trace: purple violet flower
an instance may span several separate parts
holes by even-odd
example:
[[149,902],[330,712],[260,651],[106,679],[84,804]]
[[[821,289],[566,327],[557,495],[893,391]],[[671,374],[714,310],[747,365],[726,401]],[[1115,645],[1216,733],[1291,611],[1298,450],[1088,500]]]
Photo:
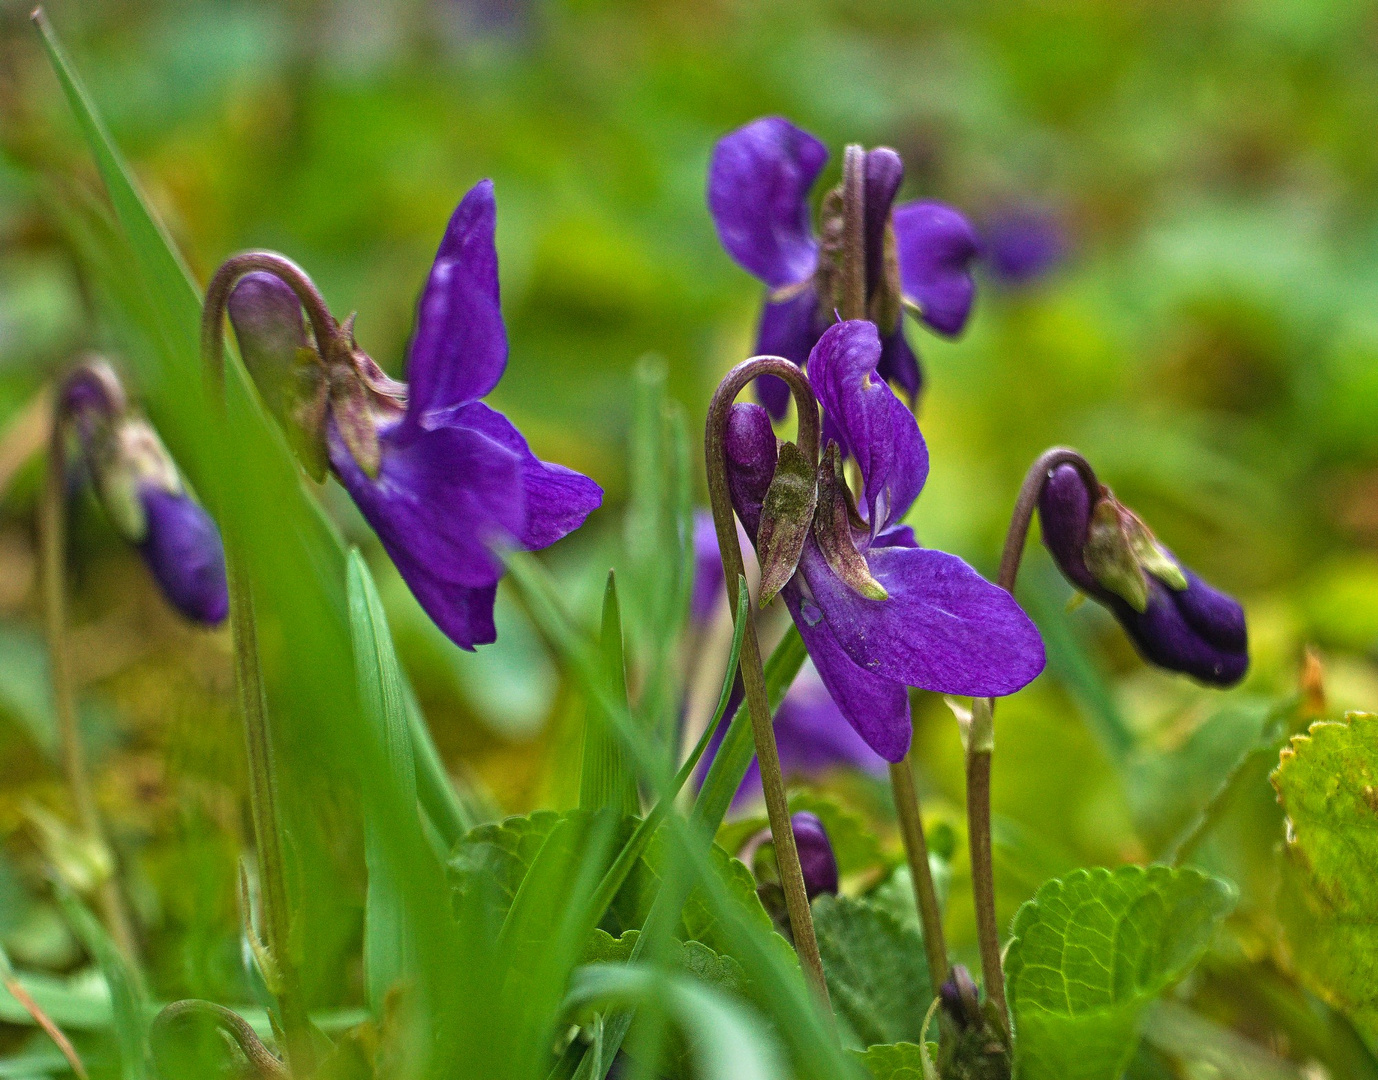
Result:
[[1039,508],[1044,543],[1069,582],[1112,612],[1145,660],[1160,667],[1188,675],[1208,684],[1227,687],[1242,679],[1248,668],[1247,633],[1243,609],[1235,599],[1209,586],[1158,543],[1143,523],[1105,488],[1095,505],[1076,467],[1066,463],[1053,470],[1042,491]]
[[[840,226],[834,206],[825,206],[820,241],[811,225],[810,192],[828,160],[828,151],[818,139],[780,117],[766,117],[748,124],[719,140],[710,163],[707,199],[723,246],[744,269],[763,281],[770,290],[758,330],[757,353],[784,356],[802,367],[822,334],[837,319],[837,239]],[[903,388],[912,406],[923,384],[918,361],[903,332],[902,306],[910,305],[930,328],[948,337],[963,330],[975,295],[970,267],[980,248],[974,228],[954,208],[938,202],[910,202],[891,209],[903,177],[903,162],[892,149],[878,148],[866,152],[864,171],[866,295],[868,317],[879,325],[882,345],[878,374]],[[774,418],[782,417],[789,401],[783,381],[768,376],[758,381],[759,397]]]
[[997,281],[1011,287],[1025,286],[1048,274],[1066,258],[1069,246],[1066,231],[1056,216],[1046,209],[1029,205],[1015,205],[996,212],[985,224],[981,231],[984,261]]
[[99,499],[116,530],[140,552],[168,602],[190,621],[212,626],[222,623],[230,611],[224,550],[218,530],[206,511],[188,494],[178,470],[150,423],[131,409],[117,376],[107,363],[93,361],[77,369],[63,384],[58,415],[71,424],[81,446],[84,463]]
[[[496,210],[491,181],[484,180],[468,192],[452,216],[423,291],[407,362],[408,383],[394,382],[358,349],[341,393],[311,355],[299,305],[291,288],[273,275],[254,273],[242,279],[229,300],[229,312],[248,363],[271,411],[324,441],[324,458],[375,531],[420,604],[453,642],[468,650],[494,640],[493,603],[504,564],[493,548],[511,544],[529,551],[548,546],[579,527],[603,497],[598,484],[571,469],[537,460],[512,422],[480,400],[494,389],[506,368],[508,345],[500,308],[495,229]],[[310,361],[302,378],[302,349]],[[276,384],[258,372],[276,372]]]
[[[1044,650],[1038,630],[1009,593],[984,579],[957,556],[918,547],[911,530],[900,523],[922,489],[928,470],[927,450],[913,415],[876,374],[883,348],[875,325],[857,319],[828,328],[808,358],[808,376],[838,449],[857,462],[862,488],[856,505],[842,478],[832,442],[825,456],[837,467],[837,482],[820,484],[817,514],[795,572],[781,593],[822,680],[841,711],[871,749],[891,763],[903,759],[912,737],[907,686],[955,695],[991,697],[1009,694],[1029,683],[1044,667]],[[738,402],[729,415],[726,448],[733,505],[750,535],[756,536],[765,495],[776,468],[778,449],[768,414],[759,406]]]
[[[793,813],[790,819],[802,870],[806,894],[810,901],[824,893],[836,895],[839,888],[839,869],[831,842],[823,822],[816,814],[807,811]],[[767,827],[754,834],[742,845],[737,857],[755,869],[758,875],[773,880],[778,872],[772,860],[765,864],[766,869],[756,862],[756,856],[761,847],[772,842],[771,832]]]

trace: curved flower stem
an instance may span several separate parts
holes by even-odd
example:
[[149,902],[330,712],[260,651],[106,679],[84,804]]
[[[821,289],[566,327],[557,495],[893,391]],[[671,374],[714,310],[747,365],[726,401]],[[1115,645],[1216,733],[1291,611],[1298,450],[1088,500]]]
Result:
[[107,928],[120,951],[131,964],[137,961],[137,944],[132,921],[117,877],[117,862],[96,803],[79,726],[67,629],[65,585],[66,542],[65,513],[66,482],[66,419],[62,402],[63,395],[59,392],[54,403],[39,526],[42,566],[43,601],[62,765],[75,805],[80,826],[86,837],[110,864],[99,886],[98,899]]
[[746,611],[738,611],[737,581],[745,572],[735,527],[728,483],[725,443],[728,417],[734,399],[751,380],[768,373],[786,380],[794,396],[798,414],[798,445],[807,460],[816,467],[819,451],[819,408],[803,372],[791,362],[781,357],[755,357],[733,367],[716,390],[708,411],[705,443],[708,486],[717,539],[734,620],[745,620],[744,639],[740,656],[740,669],[754,738],[767,810],[795,946],[806,974],[825,1006],[829,1001],[810,908],[791,824],[749,595]]
[[[988,999],[995,1002],[1008,1032],[1009,1026],[995,907],[991,836],[990,788],[991,762],[994,745],[993,716],[995,698],[973,699],[971,724],[966,741],[966,772],[968,831],[976,921],[984,984]],[[1017,497],[1002,554],[997,583],[1012,595],[1034,511],[1051,472],[1063,464],[1074,465],[1095,502],[1102,490],[1091,464],[1075,450],[1056,446],[1042,453],[1028,469]]]
[[[237,696],[244,722],[250,781],[250,800],[258,867],[262,929],[273,970],[263,972],[279,1004],[284,1035],[284,1053],[291,1075],[305,1077],[313,1073],[315,1056],[310,1023],[297,968],[289,946],[291,911],[285,871],[271,731],[259,657],[251,586],[245,575],[240,531],[232,513],[226,512],[222,493],[217,492],[225,544]],[[320,295],[303,271],[285,257],[269,252],[252,252],[233,257],[220,267],[208,287],[201,327],[202,363],[219,421],[225,423],[224,317],[230,291],[241,276],[255,270],[272,271],[293,287],[307,312],[320,346],[337,326]]]
[[942,919],[932,875],[910,758],[906,753],[904,760],[889,765],[892,788],[917,908],[920,916],[931,987],[936,998],[949,972],[949,967]]

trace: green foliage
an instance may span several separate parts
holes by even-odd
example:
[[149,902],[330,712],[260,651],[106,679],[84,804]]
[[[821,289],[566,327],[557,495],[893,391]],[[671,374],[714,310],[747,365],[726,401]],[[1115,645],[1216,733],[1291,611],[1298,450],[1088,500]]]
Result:
[[[622,815],[635,815],[640,809],[634,771],[618,743],[612,728],[613,720],[600,709],[596,702],[590,702],[586,710],[581,768],[579,805],[582,809],[593,810],[608,807]],[[609,572],[603,603],[599,649],[599,670],[606,684],[606,692],[622,710],[628,708],[622,625],[614,573]]]
[[1292,949],[1313,990],[1352,1016],[1371,1035],[1378,1030],[1378,881],[1373,872],[1378,863],[1378,830],[1373,826],[1378,809],[1378,714],[1350,713],[1343,722],[1319,721],[1285,747],[1272,779],[1287,815],[1288,902],[1284,909]]
[[853,1051],[873,1080],[936,1080],[937,1073],[931,1062],[930,1055],[921,1044],[900,1042],[896,1044],[874,1045],[864,1051]]
[[1198,963],[1219,923],[1234,906],[1235,894],[1230,884],[1192,869],[1129,866],[1113,871],[1101,868],[1082,870],[1045,884],[1017,915],[1005,961],[1007,995],[1014,1022],[1019,1075],[1026,1080],[1113,1080],[1122,1072],[1135,1047],[1137,1026],[1146,1007]]
[[857,1047],[900,1042],[918,1042],[923,1038],[922,1023],[933,998],[921,934],[901,923],[893,914],[866,900],[824,895],[817,898],[813,905],[816,931],[829,991],[838,1018],[850,1029],[850,1042]]
[[[692,940],[676,941],[676,947],[670,950],[671,963],[693,977],[726,993],[741,994],[745,989],[747,977],[740,964],[730,957],[720,955],[701,942]],[[629,962],[642,931],[630,930],[615,938],[602,929],[595,929],[584,958],[584,963],[624,963]]]

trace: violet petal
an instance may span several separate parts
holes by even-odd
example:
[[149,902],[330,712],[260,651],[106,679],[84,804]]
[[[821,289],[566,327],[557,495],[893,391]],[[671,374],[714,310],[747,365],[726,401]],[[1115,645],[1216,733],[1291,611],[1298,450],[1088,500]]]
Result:
[[1004,696],[1024,687],[1042,671],[1045,660],[1043,643],[1036,627],[1009,593],[984,579],[958,557],[933,549],[873,546],[866,554],[872,573],[888,591],[889,599],[877,602],[860,596],[831,574],[821,555],[807,549],[800,566],[821,615],[820,625],[826,625],[850,659],[874,675],[931,691],[966,696]]
[[709,169],[707,200],[723,246],[741,266],[773,288],[802,282],[813,274],[817,260],[817,244],[812,231],[809,192],[828,159],[826,147],[811,135],[780,117],[766,117],[745,125],[721,139],[715,147]]
[[207,625],[218,625],[228,616],[229,603],[224,550],[217,527],[205,510],[184,492],[174,493],[147,483],[138,491],[147,523],[147,531],[140,548],[145,561],[167,600],[188,619]]
[[500,308],[496,250],[494,240],[496,212],[492,181],[483,179],[464,196],[448,224],[419,303],[415,333],[408,353],[407,376],[410,384],[407,423],[414,426],[424,424],[427,413],[479,399],[495,387],[505,369],[508,347]]
[[892,148],[882,147],[866,151],[864,165],[864,225],[866,292],[868,299],[877,287],[882,273],[885,231],[890,222],[893,203],[903,179],[904,169],[901,158]]
[[801,811],[792,815],[790,820],[803,875],[806,893],[809,901],[824,893],[836,895],[839,885],[839,873],[836,858],[828,835],[821,819],[811,812]]
[[[819,326],[817,293],[810,285],[790,299],[778,302],[767,302],[761,316],[756,347],[756,354],[782,356],[803,368],[823,329]],[[754,381],[758,398],[774,419],[779,420],[786,415],[791,397],[787,384],[776,376],[764,376]]]
[[952,207],[936,202],[910,202],[897,207],[893,213],[902,288],[906,298],[918,306],[923,321],[939,333],[956,336],[964,328],[973,302],[975,287],[970,267],[980,250],[979,237],[968,221]]
[[882,350],[876,326],[868,321],[853,320],[828,328],[810,356],[808,371],[810,383],[844,452],[857,460],[863,483],[863,498],[873,534],[904,517],[927,479],[928,451],[913,415],[876,373]]

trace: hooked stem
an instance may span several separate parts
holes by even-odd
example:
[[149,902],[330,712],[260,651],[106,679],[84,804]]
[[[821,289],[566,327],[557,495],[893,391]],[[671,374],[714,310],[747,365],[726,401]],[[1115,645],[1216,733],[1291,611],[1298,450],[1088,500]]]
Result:
[[820,428],[818,405],[802,369],[782,357],[754,357],[731,369],[715,392],[708,413],[705,444],[708,486],[718,545],[721,552],[724,576],[734,620],[744,620],[745,626],[740,658],[740,667],[770,825],[795,947],[805,972],[821,1002],[830,1009],[830,1003],[795,839],[791,824],[749,594],[745,611],[738,611],[737,581],[745,572],[734,521],[728,481],[725,443],[729,414],[735,398],[750,381],[762,375],[777,375],[791,387],[798,414],[797,444],[812,467],[817,468]]
[[[291,911],[282,844],[272,737],[259,656],[252,592],[244,570],[241,536],[234,514],[227,512],[222,492],[217,492],[225,544],[237,697],[244,723],[250,782],[250,803],[257,857],[263,937],[275,971],[265,972],[278,1003],[284,1035],[283,1053],[293,1076],[308,1076],[314,1071],[315,1055],[310,1024],[297,967],[290,948]],[[233,257],[220,267],[208,286],[201,326],[202,359],[218,420],[225,423],[224,315],[231,290],[242,276],[257,269],[274,273],[294,289],[309,317],[320,349],[337,326],[320,295],[303,271],[283,256],[270,252],[252,252]]]
[[117,861],[96,802],[77,716],[75,688],[67,630],[65,583],[66,549],[65,500],[67,479],[65,395],[59,390],[54,402],[39,523],[44,611],[62,766],[74,803],[82,832],[110,864],[99,885],[98,899],[107,928],[127,962],[137,962],[137,944],[132,922],[117,878]]
[[[966,769],[968,831],[976,922],[984,985],[988,999],[996,1004],[1008,1034],[1010,1027],[1005,994],[995,902],[991,834],[990,782],[994,741],[993,720],[995,698],[980,698],[972,701],[972,721],[967,740]],[[1003,550],[996,584],[1013,594],[1032,518],[1049,476],[1058,467],[1068,463],[1076,468],[1094,501],[1100,497],[1101,486],[1090,463],[1077,451],[1064,447],[1054,447],[1042,453],[1028,469],[1018,494]]]

